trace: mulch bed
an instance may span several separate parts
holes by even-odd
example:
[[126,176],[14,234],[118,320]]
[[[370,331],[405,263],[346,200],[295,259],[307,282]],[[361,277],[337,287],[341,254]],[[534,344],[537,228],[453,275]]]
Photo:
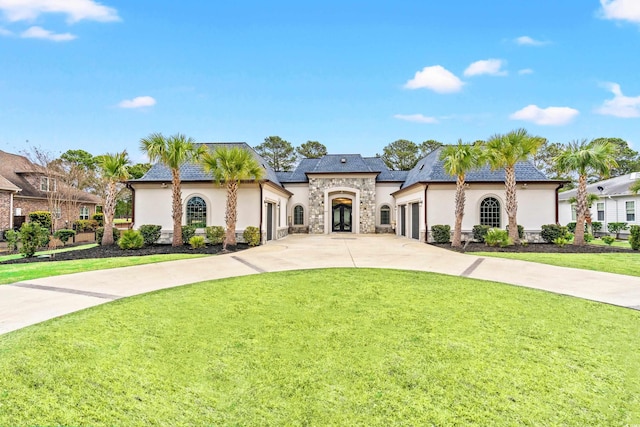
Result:
[[[135,250],[122,250],[117,245],[99,246],[87,249],[77,250],[57,253],[53,256],[22,258],[0,262],[0,264],[8,264],[40,262],[60,261],[99,258],[107,258],[131,256],[140,256],[162,254],[199,254],[214,255],[222,252],[222,246],[218,245],[206,246],[205,248],[193,249],[188,245],[176,247],[168,245],[154,245],[148,246]],[[227,252],[235,252],[249,248],[246,244],[239,244],[236,246],[227,246]]]
[[463,243],[463,248],[453,248],[450,243],[444,244],[431,244],[435,246],[459,252],[501,252],[524,253],[621,253],[639,252],[630,249],[611,246],[599,245],[574,246],[569,244],[562,247],[554,244],[543,243],[529,244],[526,246],[518,245],[503,247],[493,247],[489,246],[484,243],[473,242]]

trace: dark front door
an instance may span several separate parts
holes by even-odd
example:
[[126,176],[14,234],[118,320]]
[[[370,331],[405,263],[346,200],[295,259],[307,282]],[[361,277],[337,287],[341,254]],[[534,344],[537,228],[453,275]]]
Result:
[[332,203],[332,231],[337,232],[352,232],[352,204],[350,199],[334,199]]
[[26,216],[14,216],[13,219],[13,228],[16,229],[20,229],[22,225],[25,221],[26,220]]
[[412,232],[411,237],[414,239],[419,239],[419,205],[418,203],[414,203],[412,204],[411,205],[411,228]]
[[401,236],[406,236],[406,205],[402,205],[401,207],[400,205],[400,216],[399,220],[400,224],[400,232]]
[[267,241],[272,240],[273,238],[273,204],[268,202],[267,207],[267,214],[266,227]]

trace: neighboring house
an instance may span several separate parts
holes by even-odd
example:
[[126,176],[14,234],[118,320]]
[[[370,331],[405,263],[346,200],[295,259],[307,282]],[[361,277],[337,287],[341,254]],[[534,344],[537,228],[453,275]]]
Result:
[[[327,155],[317,159],[304,159],[291,172],[275,172],[247,143],[225,143],[250,150],[266,171],[262,180],[243,182],[238,195],[238,220],[236,233],[240,236],[246,226],[260,227],[264,241],[278,239],[290,233],[298,232],[314,234],[343,233],[367,234],[387,232],[422,241],[430,240],[430,227],[439,223],[453,226],[456,178],[444,172],[439,149],[426,156],[411,171],[391,171],[380,158],[363,157],[357,154]],[[542,225],[558,222],[557,198],[562,182],[548,179],[528,161],[516,164],[518,187],[518,221],[525,229],[530,240],[536,240]],[[466,207],[462,231],[469,234],[475,224],[484,224],[504,228],[508,222],[505,207],[504,170],[492,171],[486,167],[467,174]],[[181,167],[184,224],[224,225],[226,189],[215,184],[199,165],[188,164]],[[134,191],[134,228],[147,224],[163,225],[163,241],[168,241],[172,232],[171,205],[171,172],[161,164],[155,164],[142,179],[128,182]],[[221,144],[205,144],[210,150]]]
[[[367,158],[357,154],[327,155],[319,159],[304,159],[291,172],[276,172],[246,143],[205,144],[210,150],[220,145],[237,146],[250,150],[266,172],[262,180],[243,182],[238,193],[238,219],[236,232],[239,237],[247,226],[260,227],[264,241],[278,239],[292,232],[323,234],[343,232],[361,234],[388,232],[422,241],[430,239],[430,226],[438,224],[453,225],[455,189],[455,178],[444,173],[439,149],[422,158],[411,171],[390,171],[380,158]],[[535,240],[543,224],[558,222],[557,195],[562,182],[548,179],[529,162],[520,162],[516,167],[518,186],[518,220],[528,234],[527,239]],[[505,207],[504,170],[492,171],[487,167],[467,173],[466,210],[462,230],[469,235],[474,225],[483,224],[504,228],[507,222]],[[186,164],[181,169],[184,223],[201,226],[224,225],[226,189],[214,183],[199,165]],[[156,163],[142,179],[129,181],[134,193],[134,228],[147,223],[163,226],[163,241],[169,241],[172,232],[171,205],[171,171],[162,165]]]
[[[633,194],[629,189],[630,185],[640,178],[640,172],[632,173],[597,182],[587,185],[587,192],[599,196],[598,200],[593,203],[590,210],[592,220],[603,223],[602,231],[606,232],[608,223],[613,222],[625,222],[631,225],[640,225],[640,194]],[[576,222],[576,206],[568,201],[576,196],[577,190],[573,189],[559,194],[560,224],[565,225],[570,222]]]
[[5,152],[0,150],[0,238],[5,230],[19,228],[27,219],[30,212],[37,211],[47,211],[51,212],[56,229],[67,227],[71,228],[75,220],[82,219],[89,219],[96,211],[96,206],[100,205],[101,199],[97,196],[68,187],[58,177],[48,175],[45,170],[29,161],[26,157]]

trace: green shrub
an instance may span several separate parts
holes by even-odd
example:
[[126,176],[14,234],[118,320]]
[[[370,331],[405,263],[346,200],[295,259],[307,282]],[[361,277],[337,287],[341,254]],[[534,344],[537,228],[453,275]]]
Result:
[[591,223],[592,229],[593,232],[595,233],[601,230],[602,230],[602,223],[597,221],[595,221]]
[[196,249],[203,248],[206,246],[206,242],[204,237],[202,236],[192,236],[189,241],[189,243],[192,249]]
[[[520,239],[524,238],[524,227],[520,225],[517,225],[518,233],[518,238]],[[507,224],[506,229],[508,233],[508,231],[509,229]]]
[[191,238],[191,237],[195,236],[196,230],[196,226],[194,225],[182,225],[182,240],[183,244],[188,244],[188,243]]
[[50,212],[46,211],[34,211],[29,213],[28,217],[30,222],[34,222],[39,224],[43,228],[50,230],[52,227],[52,216]]
[[96,221],[97,225],[98,226],[103,227],[104,225],[104,214],[102,213],[94,213],[91,218],[92,220]]
[[541,236],[544,241],[548,243],[553,243],[555,239],[560,238],[558,237],[566,238],[567,232],[567,227],[564,227],[557,224],[547,224],[541,226]]
[[260,231],[257,227],[251,226],[247,226],[243,233],[243,238],[249,246],[258,246],[261,240]]
[[124,250],[139,249],[143,247],[144,243],[144,239],[141,233],[137,230],[128,229],[124,231],[117,242],[119,247]]
[[568,232],[563,236],[561,236],[569,242],[573,240],[575,236],[574,233]]
[[64,244],[66,244],[70,238],[74,237],[77,233],[73,230],[67,229],[61,229],[56,231],[53,235],[56,239],[58,239]]
[[588,233],[587,232],[584,236],[584,239],[586,243],[590,242],[594,240],[594,236],[592,234]]
[[144,245],[148,245],[147,246],[155,244],[161,236],[162,225],[154,225],[146,224],[139,226],[139,230],[143,237],[144,241]]
[[[95,233],[96,237],[96,241],[100,246],[102,243],[102,238],[104,234],[104,227],[101,227],[96,229]],[[120,231],[115,227],[112,228],[112,233],[114,242],[118,241],[120,237]]]
[[18,247],[19,237],[19,233],[13,230],[6,230],[4,234],[4,238],[6,239],[7,243],[7,248],[10,253],[17,251]]
[[616,240],[615,237],[611,236],[603,236],[602,239],[603,242],[608,245],[612,245]]
[[225,235],[225,231],[224,227],[220,226],[210,226],[205,228],[207,238],[210,244],[217,245],[222,244],[224,240]]
[[565,245],[569,243],[569,241],[567,238],[563,237],[558,237],[552,241],[556,245],[560,247],[564,247]]
[[638,225],[632,225],[630,228],[630,234],[629,241],[630,245],[633,250],[640,250],[640,226]]
[[616,238],[619,238],[619,234],[620,232],[629,228],[628,224],[625,222],[612,222],[608,224],[608,231],[611,233],[616,234]]
[[510,239],[507,231],[496,228],[492,228],[488,230],[488,231],[485,237],[485,243],[489,246],[496,246],[505,247],[513,244],[513,241]]
[[435,243],[449,243],[451,235],[450,230],[450,225],[433,225],[431,228],[432,233],[432,237]]
[[485,237],[488,231],[491,227],[487,225],[474,225],[472,229],[473,237],[474,240],[481,243],[485,242]]
[[22,244],[20,250],[24,257],[32,257],[38,248],[47,245],[49,240],[49,230],[40,226],[38,222],[23,223],[20,229],[20,240]]
[[77,232],[95,232],[98,228],[98,222],[95,220],[77,220],[74,224],[75,228]]

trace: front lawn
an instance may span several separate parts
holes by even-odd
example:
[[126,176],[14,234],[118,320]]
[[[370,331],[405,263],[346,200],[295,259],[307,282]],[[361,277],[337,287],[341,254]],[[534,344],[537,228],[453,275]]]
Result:
[[330,269],[261,274],[164,290],[103,305],[0,336],[0,425],[438,425],[628,425],[640,423],[640,312],[514,286],[420,272],[365,269]]
[[534,253],[502,252],[474,252],[471,254],[479,256],[496,257],[548,264],[558,266],[614,273],[633,276],[640,276],[640,253],[636,252],[603,253],[591,254],[565,253]]
[[146,264],[205,256],[201,254],[163,254],[161,255],[134,256],[107,258],[86,259],[65,261],[54,261],[38,262],[18,264],[0,264],[0,285],[33,279],[87,271],[107,269]]

